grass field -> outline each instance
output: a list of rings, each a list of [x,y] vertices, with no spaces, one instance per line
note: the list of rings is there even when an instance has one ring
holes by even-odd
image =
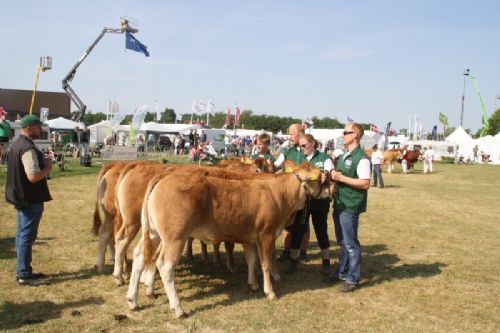
[[[184,308],[192,313],[188,319],[176,320],[168,307],[168,302],[159,280],[156,281],[156,299],[146,298],[141,287],[139,298],[140,310],[132,312],[128,309],[125,297],[127,286],[116,287],[108,260],[107,274],[98,275],[93,268],[97,244],[96,239],[90,232],[95,193],[95,176],[99,167],[85,168],[69,163],[66,173],[55,172],[49,184],[54,200],[47,204],[33,255],[33,268],[51,275],[50,284],[34,287],[19,287],[15,281],[15,210],[2,200],[0,208],[0,331],[42,332],[332,332],[341,331],[366,332],[500,332],[500,181],[500,167],[487,165],[467,165],[435,164],[435,174],[421,174],[422,164],[417,164],[416,173],[409,175],[383,173],[386,189],[370,188],[368,212],[361,217],[359,234],[363,253],[361,288],[353,293],[341,294],[319,274],[321,260],[313,233],[310,254],[311,260],[301,265],[296,276],[283,276],[283,281],[274,284],[280,300],[270,301],[263,296],[263,292],[249,293],[246,288],[246,267],[240,246],[236,247],[237,274],[229,274],[225,268],[214,268],[211,263],[202,262],[198,254],[193,261],[183,259],[177,273],[176,282]],[[337,264],[338,246],[332,241],[332,261]],[[330,238],[335,239],[330,223]],[[0,177],[3,196],[4,178]],[[287,266],[280,263],[280,271]]]

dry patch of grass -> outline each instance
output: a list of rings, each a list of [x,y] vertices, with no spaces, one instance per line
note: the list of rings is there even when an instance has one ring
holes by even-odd
[[[140,311],[128,311],[125,298],[127,286],[116,287],[110,275],[111,265],[107,266],[108,274],[97,275],[93,268],[97,243],[90,231],[94,201],[95,171],[85,175],[68,174],[64,177],[55,176],[49,183],[55,200],[47,204],[34,252],[33,265],[36,269],[52,275],[51,284],[34,288],[20,287],[14,282],[15,262],[15,211],[5,203],[0,204],[0,329],[5,331],[44,332],[80,331],[85,332],[255,332],[314,331],[427,332],[462,332],[469,331],[496,332],[500,329],[499,308],[500,256],[498,250],[500,231],[498,220],[500,214],[498,178],[499,166],[461,166],[437,164],[433,175],[423,175],[419,164],[414,175],[384,174],[386,189],[371,188],[368,212],[362,216],[360,224],[360,239],[363,251],[362,286],[358,291],[345,295],[340,293],[319,274],[321,260],[314,236],[310,252],[311,260],[301,265],[295,276],[283,276],[283,281],[275,284],[280,299],[274,302],[265,299],[262,292],[248,293],[246,287],[246,267],[240,246],[236,247],[237,274],[230,274],[223,268],[214,268],[211,263],[203,263],[198,255],[192,262],[184,259],[177,271],[176,281],[183,306],[193,314],[185,320],[174,320],[159,280],[156,284],[156,298],[147,299],[141,288],[139,297]],[[332,255],[336,264],[338,248],[332,240]],[[330,237],[334,240],[333,229],[330,224]],[[282,271],[286,264],[279,264]]]

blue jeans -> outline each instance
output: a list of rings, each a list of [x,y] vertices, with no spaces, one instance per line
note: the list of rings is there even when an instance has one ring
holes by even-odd
[[[336,277],[350,284],[358,284],[360,279],[361,265],[361,249],[358,237],[358,232],[359,214],[355,214],[344,211],[334,210],[333,216],[334,220],[336,238],[340,248],[339,265],[336,271]]]
[[[380,183],[380,188],[383,188],[384,186],[384,182],[383,182],[381,166],[380,164],[377,164],[373,165],[373,183],[376,188],[378,180]]]
[[[44,208],[44,203],[35,203],[24,207],[17,209],[17,221],[16,242],[15,240],[17,255],[17,270],[16,275],[18,278],[31,276],[32,272],[31,262],[32,258],[32,247],[37,237],[38,228]]]

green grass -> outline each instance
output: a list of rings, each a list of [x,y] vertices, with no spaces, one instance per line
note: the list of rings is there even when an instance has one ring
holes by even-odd
[[[133,312],[128,310],[125,298],[127,286],[116,287],[110,274],[112,265],[107,266],[108,274],[97,275],[93,269],[97,244],[90,232],[95,193],[95,176],[99,167],[81,168],[76,163],[68,165],[68,171],[61,173],[55,171],[49,184],[54,200],[47,204],[33,256],[33,268],[52,275],[52,284],[33,288],[17,286],[14,280],[15,270],[15,210],[3,202],[0,207],[0,330],[30,332],[63,332],[69,329],[76,332],[261,332],[332,332],[336,331],[391,332],[498,332],[500,328],[500,267],[499,182],[500,168],[496,166],[435,164],[435,174],[423,175],[420,163],[415,174],[408,175],[383,173],[386,189],[371,188],[369,192],[368,212],[361,217],[359,234],[363,253],[361,288],[354,293],[342,294],[324,280],[319,273],[321,260],[313,232],[309,263],[302,264],[294,277],[283,276],[283,281],[274,284],[280,300],[268,301],[261,292],[249,293],[246,288],[246,268],[240,245],[236,247],[237,274],[233,274],[204,262],[197,255],[192,262],[184,259],[177,271],[176,284],[184,307],[192,316],[183,320],[174,319],[160,281],[156,281],[156,299],[147,299],[141,287],[139,297],[141,309]],[[338,247],[332,240],[332,256],[337,263]],[[116,320],[114,315],[126,315],[124,320]],[[334,241],[334,233],[330,223],[330,238]],[[286,266],[280,263],[281,272]]]

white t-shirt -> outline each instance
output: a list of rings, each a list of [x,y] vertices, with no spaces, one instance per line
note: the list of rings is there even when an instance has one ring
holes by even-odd
[[[379,150],[376,151],[372,153],[371,161],[372,165],[380,165],[382,162],[384,157],[382,152]]]

